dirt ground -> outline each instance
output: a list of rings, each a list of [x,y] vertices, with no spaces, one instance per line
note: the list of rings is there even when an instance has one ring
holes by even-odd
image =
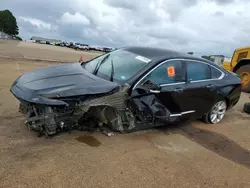
[[[244,102],[249,100],[248,95],[243,93],[240,101],[237,106],[229,111],[223,121],[217,125],[206,125],[199,121],[184,123],[177,126],[138,132],[130,134],[121,134],[117,133],[112,138],[99,133],[74,132],[61,134],[52,139],[38,138],[33,132],[29,132],[24,125],[24,117],[18,113],[18,102],[9,92],[10,87],[14,80],[22,73],[39,67],[48,66],[48,62],[37,62],[0,58],[0,187],[73,187],[144,187],[174,187],[179,188],[186,187],[193,188],[228,187],[232,188],[243,187],[250,187],[250,124],[250,116],[241,112]]]

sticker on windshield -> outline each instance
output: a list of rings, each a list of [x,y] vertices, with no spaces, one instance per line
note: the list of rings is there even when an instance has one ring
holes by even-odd
[[[125,80],[127,78],[125,76],[121,76],[121,79]]]
[[[140,60],[146,63],[150,62],[152,60],[145,57],[141,56],[136,56],[136,59]]]
[[[175,70],[174,66],[170,66],[167,68],[168,76],[169,77],[174,77],[175,75]]]

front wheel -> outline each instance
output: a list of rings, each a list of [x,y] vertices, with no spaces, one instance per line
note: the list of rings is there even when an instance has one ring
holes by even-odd
[[[224,117],[226,112],[227,106],[226,102],[224,100],[222,101],[218,101],[211,109],[208,113],[203,116],[203,120],[205,123],[216,124],[220,122]]]

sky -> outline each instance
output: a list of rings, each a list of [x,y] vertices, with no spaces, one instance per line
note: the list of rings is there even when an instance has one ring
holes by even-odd
[[[17,19],[20,32],[20,36],[24,39],[29,39],[33,36],[37,36],[79,42],[94,45],[114,47],[134,46],[145,46],[160,47],[183,52],[193,52],[198,55],[206,54],[207,55],[222,54],[227,56],[231,56],[235,48],[250,45],[250,15],[248,12],[250,9],[250,0],[1,0],[1,9],[9,9]]]

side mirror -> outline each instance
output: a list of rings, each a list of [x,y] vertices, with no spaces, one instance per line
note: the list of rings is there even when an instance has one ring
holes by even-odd
[[[161,86],[158,85],[149,80],[147,80],[143,82],[142,86],[147,88],[151,90],[161,90]]]

